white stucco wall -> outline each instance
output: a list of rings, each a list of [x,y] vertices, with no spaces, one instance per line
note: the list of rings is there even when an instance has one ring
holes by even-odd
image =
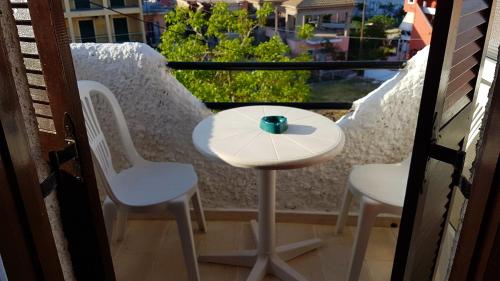
[[[196,124],[211,113],[205,106],[194,97],[174,78],[170,75],[164,65],[165,59],[147,45],[138,43],[119,44],[71,44],[78,79],[99,81],[111,89],[121,104],[135,144],[142,155],[146,158],[159,161],[174,161],[192,163],[198,174],[204,203],[206,208],[255,208],[257,201],[255,176],[254,171],[234,168],[207,160],[194,149],[191,139],[191,133]],[[279,209],[291,209],[311,211],[336,211],[339,207],[348,174],[353,164],[377,162],[392,162],[401,160],[411,151],[426,62],[427,51],[423,50],[408,63],[407,69],[364,98],[355,103],[354,110],[338,122],[346,133],[346,144],[343,153],[334,160],[318,166],[295,170],[278,172],[278,184],[277,205]],[[105,104],[98,102],[98,111],[116,159],[119,154],[116,143],[117,139],[110,116]],[[125,166],[123,158],[115,161],[117,167]]]

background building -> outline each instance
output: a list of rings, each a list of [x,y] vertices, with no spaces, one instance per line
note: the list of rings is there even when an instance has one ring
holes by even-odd
[[[64,5],[64,14],[69,35],[72,42],[80,43],[93,42],[102,43],[139,42],[146,42],[145,25],[140,21],[143,20],[142,0],[62,0]]]
[[[365,17],[371,17],[377,15],[387,15],[392,16],[396,15],[400,12],[403,7],[405,0],[355,0],[356,8],[354,15],[357,16],[361,16],[363,2],[365,5]]]
[[[407,40],[399,46],[406,52],[406,57],[411,57],[426,46],[430,44],[432,32],[432,24],[436,9],[437,0],[424,1],[420,0],[405,0],[404,7],[406,14],[400,27]]]
[[[343,53],[346,58],[349,47],[349,31],[354,5],[353,0],[289,0],[282,3],[285,13],[285,23],[287,35],[286,37],[288,45],[292,48],[292,53],[297,54],[308,50],[314,54],[316,51],[325,49],[325,44],[329,44],[339,52]],[[300,40],[291,34],[295,35],[297,28],[304,24],[313,24],[315,27],[313,37],[308,40]],[[320,58],[315,56],[315,60],[321,61],[333,58]]]
[[[170,11],[175,8],[175,2],[168,0],[144,0],[142,4],[143,6],[143,14],[146,36],[147,44],[151,46],[156,48],[160,41],[161,35],[164,31],[165,23],[164,16]]]

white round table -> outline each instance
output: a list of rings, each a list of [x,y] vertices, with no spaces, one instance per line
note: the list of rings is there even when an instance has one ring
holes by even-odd
[[[303,276],[284,262],[322,246],[321,239],[313,239],[276,247],[275,242],[275,190],[276,170],[298,168],[317,164],[331,159],[342,150],[344,143],[344,135],[340,127],[329,119],[313,112],[290,107],[274,106],[246,106],[220,112],[201,121],[194,130],[192,136],[194,144],[198,151],[207,157],[224,162],[236,167],[257,169],[258,173],[259,213],[258,218],[258,227],[255,221],[251,222],[254,237],[258,245],[256,250],[248,250],[232,253],[208,255],[200,255],[199,261],[241,266],[253,267],[247,280],[251,281],[262,280],[266,273],[270,273],[285,281],[306,280]],[[269,115],[281,115],[288,118],[288,130],[281,134],[274,134],[268,133],[259,128],[260,118]]]

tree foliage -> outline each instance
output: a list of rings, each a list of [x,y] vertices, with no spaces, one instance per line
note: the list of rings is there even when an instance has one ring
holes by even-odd
[[[366,28],[366,36],[371,37],[381,38],[385,38],[386,37],[386,33],[385,33],[387,29],[394,28],[396,25],[396,20],[392,17],[384,15],[378,15],[374,16],[368,20],[369,25]]]
[[[195,11],[179,7],[168,13],[165,17],[167,28],[162,36],[162,41],[159,48],[168,61],[183,61],[243,62],[249,61],[268,62],[278,62],[309,61],[310,57],[303,55],[293,58],[289,55],[291,49],[277,36],[273,37],[266,41],[257,42],[256,37],[267,18],[273,11],[273,7],[267,2],[252,18],[245,9],[240,9],[231,11],[226,3],[217,1],[209,12],[199,10]],[[196,96],[204,101],[225,102],[269,101],[306,101],[309,96],[310,87],[306,83],[310,75],[309,71],[215,71],[193,70],[175,70],[172,74]],[[304,30],[303,36],[308,36],[309,30]]]
[[[361,43],[360,34],[361,22],[353,22],[352,26],[355,28],[351,30],[351,38],[349,46],[350,47],[349,54],[349,59],[354,60],[369,60],[384,59],[391,53],[390,40],[386,40],[386,30],[397,27],[396,19],[390,16],[384,15],[377,15],[370,18],[365,26],[364,32],[364,36]],[[359,44],[363,44],[362,48]]]

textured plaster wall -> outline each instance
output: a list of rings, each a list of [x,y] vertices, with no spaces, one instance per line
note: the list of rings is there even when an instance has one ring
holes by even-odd
[[[27,132],[31,155],[36,165],[38,177],[41,181],[49,175],[49,168],[42,156],[38,132],[38,127],[33,107],[22,57],[19,48],[18,31],[21,36],[33,33],[31,27],[27,27],[17,30],[14,20],[14,16],[20,18],[29,19],[29,14],[20,14],[26,10],[14,9],[14,14],[13,16],[7,1],[0,1],[0,19],[4,37],[0,39],[4,41],[6,45],[11,66],[18,95],[24,118],[24,124]],[[65,239],[59,214],[59,206],[56,198],[56,194],[54,192],[45,199],[45,203],[52,230],[63,272],[65,280],[70,281],[75,279],[73,273],[71,262],[67,248],[67,243]]]
[[[146,158],[158,161],[174,161],[192,163],[197,171],[205,207],[212,208],[255,208],[257,201],[255,171],[239,169],[207,160],[194,149],[191,139],[191,133],[196,124],[212,113],[175,79],[164,66],[165,60],[161,55],[146,45],[138,43],[119,44],[72,44],[71,47],[78,79],[99,81],[108,87],[117,97],[126,117],[131,134],[138,151]],[[308,168],[278,172],[278,184],[277,205],[279,209],[291,209],[311,211],[336,211],[339,207],[348,174],[353,164],[377,162],[393,162],[401,160],[411,152],[428,50],[423,50],[411,60],[405,70],[373,92],[355,103],[353,111],[338,122],[346,133],[346,144],[343,153],[333,160],[324,164]],[[98,112],[112,150],[116,167],[120,169],[128,165],[120,155],[114,124],[106,104],[96,100]]]

